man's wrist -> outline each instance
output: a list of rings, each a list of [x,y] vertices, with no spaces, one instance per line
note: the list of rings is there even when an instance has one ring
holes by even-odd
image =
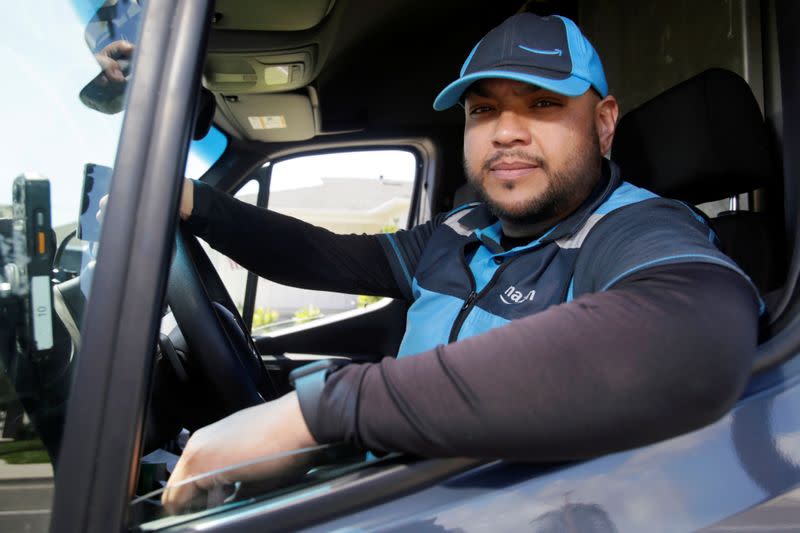
[[[318,418],[320,407],[320,400],[322,396],[326,381],[329,375],[349,363],[348,359],[326,359],[299,367],[292,371],[289,376],[290,384],[294,387],[300,409],[306,424],[315,440],[320,440],[314,433],[314,428],[318,427]]]
[[[182,220],[188,220],[192,213],[194,201],[194,187],[192,181],[193,180],[185,179],[182,186],[182,194],[180,202],[179,213]]]
[[[301,409],[296,392],[290,392],[277,401],[283,401],[286,415],[285,420],[290,421],[286,426],[294,448],[303,448],[317,445],[318,443],[309,428]]]

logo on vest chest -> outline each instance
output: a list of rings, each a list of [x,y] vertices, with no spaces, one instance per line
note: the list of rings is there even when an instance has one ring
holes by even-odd
[[[512,305],[519,304],[528,301],[533,301],[536,291],[534,290],[524,293],[518,290],[512,285],[507,288],[500,296],[500,300],[505,304]]]

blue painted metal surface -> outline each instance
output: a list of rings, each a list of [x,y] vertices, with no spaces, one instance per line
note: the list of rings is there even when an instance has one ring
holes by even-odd
[[[754,380],[733,410],[718,422],[697,431],[645,447],[568,465],[548,466],[500,462],[487,465],[427,489],[315,527],[309,531],[362,530],[411,531],[646,531],[685,532],[708,527],[781,496],[800,483],[800,360],[796,359]],[[776,528],[800,531],[800,522],[788,524],[785,512]]]

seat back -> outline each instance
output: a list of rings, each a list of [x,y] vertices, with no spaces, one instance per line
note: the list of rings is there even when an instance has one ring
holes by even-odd
[[[618,163],[626,180],[660,195],[696,204],[728,198],[760,188],[780,199],[781,188],[770,152],[768,133],[759,107],[747,83],[738,75],[722,69],[711,69],[697,75],[657,96],[625,115],[618,124],[610,158]],[[777,201],[773,209],[764,212],[730,211],[721,213],[710,220],[724,251],[742,267],[764,293],[779,287],[783,280],[785,268],[782,214]]]

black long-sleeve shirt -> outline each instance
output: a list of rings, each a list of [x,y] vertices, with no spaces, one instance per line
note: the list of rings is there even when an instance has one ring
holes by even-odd
[[[645,269],[627,277],[607,291],[589,294],[476,336],[411,357],[345,367],[328,378],[311,432],[319,442],[348,441],[371,450],[408,452],[425,456],[465,456],[549,460],[581,458],[648,443],[700,427],[721,416],[737,398],[748,376],[757,337],[758,301],[751,286],[735,271],[713,264],[679,263]],[[276,213],[245,204],[201,184],[195,187],[195,207],[188,224],[199,236],[249,270],[276,282],[308,288],[401,297],[384,251],[376,236],[340,235]]]

